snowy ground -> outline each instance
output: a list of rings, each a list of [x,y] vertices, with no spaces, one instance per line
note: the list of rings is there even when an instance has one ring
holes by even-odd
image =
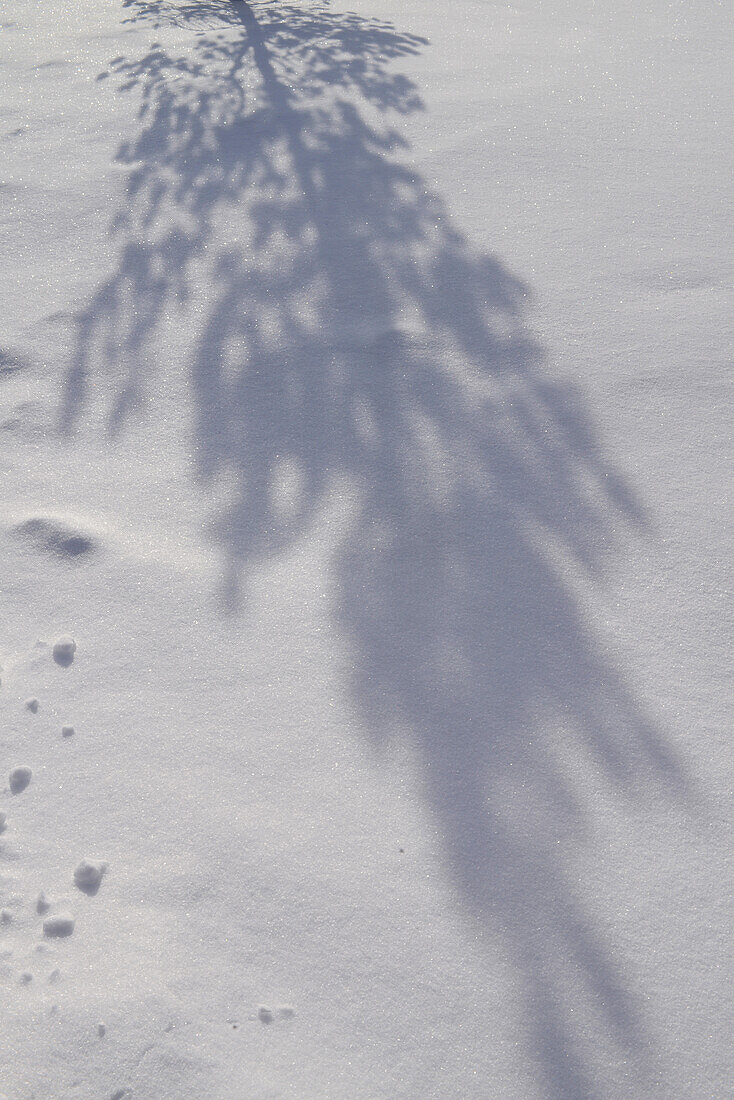
[[[6,1100],[500,1098],[504,1100],[721,1100],[732,1095],[731,473],[732,463],[732,11],[718,0],[516,0],[350,0],[349,5],[208,0],[4,0],[0,9],[0,680],[0,1013],[0,1095]],[[100,862],[101,882],[74,883],[82,859]],[[69,634],[74,652],[52,648]]]

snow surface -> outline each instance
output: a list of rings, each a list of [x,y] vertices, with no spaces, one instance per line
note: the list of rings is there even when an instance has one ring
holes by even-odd
[[[250,3],[219,0],[4,0],[0,9],[0,501],[0,1012],[0,1095],[6,1099],[440,1098],[721,1100],[732,1095],[731,600],[733,31],[730,6],[717,0],[453,0]]]

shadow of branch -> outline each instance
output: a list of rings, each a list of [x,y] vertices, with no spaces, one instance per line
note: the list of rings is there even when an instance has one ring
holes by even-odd
[[[360,505],[338,557],[334,616],[355,657],[354,692],[376,739],[408,728],[424,764],[426,797],[439,823],[453,882],[471,913],[504,929],[525,982],[539,1068],[547,1095],[569,1100],[597,1095],[587,1054],[576,1039],[573,1009],[592,1011],[622,1050],[642,1053],[646,1040],[621,979],[585,916],[564,868],[564,854],[583,834],[583,797],[573,759],[584,753],[588,769],[632,793],[653,784],[681,793],[684,779],[665,742],[588,628],[559,560],[594,576],[617,544],[619,528],[645,527],[640,507],[600,450],[576,388],[544,375],[542,349],[524,321],[530,291],[498,258],[475,254],[427,183],[407,162],[408,148],[391,119],[423,109],[418,91],[393,65],[427,44],[381,21],[335,12],[323,5],[125,2],[130,19],[195,28],[196,36],[176,52],[157,42],[141,59],[116,58],[107,74],[140,99],[139,132],[117,154],[129,172],[128,203],[114,223],[120,263],[78,318],[78,343],[65,383],[60,422],[69,432],[86,408],[90,376],[105,369],[116,381],[108,428],[116,435],[133,413],[144,415],[146,351],[170,309],[181,309],[191,329],[192,416],[200,484],[227,477],[236,487],[215,528],[227,571],[222,597],[230,611],[240,607],[242,578],[255,561],[297,541],[338,478],[350,479]]]

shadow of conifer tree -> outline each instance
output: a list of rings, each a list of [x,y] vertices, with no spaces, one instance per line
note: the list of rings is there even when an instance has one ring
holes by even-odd
[[[681,785],[680,772],[659,735],[588,625],[560,561],[593,576],[615,544],[615,529],[644,522],[633,498],[600,450],[576,389],[544,374],[542,349],[524,321],[530,291],[497,257],[475,253],[411,161],[396,120],[423,108],[417,89],[395,66],[427,43],[382,21],[341,13],[321,4],[124,1],[130,18],[197,31],[179,50],[156,43],[143,57],[116,59],[110,68],[122,91],[140,96],[139,130],[117,155],[129,171],[128,203],[112,226],[120,262],[80,316],[76,351],[65,382],[61,418],[67,431],[83,413],[90,376],[105,368],[117,378],[109,428],[117,434],[145,404],[144,350],[171,308],[182,309],[192,328],[190,370],[197,477],[201,485],[227,476],[236,488],[215,529],[226,572],[222,597],[231,611],[240,605],[242,577],[255,559],[296,543],[339,478],[348,480],[358,505],[336,562],[334,620],[354,652],[353,690],[375,739],[411,736],[424,764],[424,790],[440,828],[449,874],[475,921],[503,929],[524,985],[543,1095],[570,1100],[600,1096],[578,1020],[591,1016],[620,1049],[641,1058],[647,1041],[624,984],[565,872],[565,852],[584,835],[583,793],[570,760],[582,754],[589,770],[638,795],[650,784]],[[284,505],[282,471],[293,475]]]

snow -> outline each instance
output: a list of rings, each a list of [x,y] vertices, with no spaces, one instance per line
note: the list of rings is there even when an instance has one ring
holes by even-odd
[[[716,0],[596,3],[592,0],[300,3],[211,0],[85,0],[84,5],[5,0],[0,13],[0,295],[0,766],[0,977],[2,1012],[0,1098],[447,1098],[707,1100],[731,1095],[731,475],[732,461],[731,16]]]
[[[107,864],[103,861],[99,861],[84,859],[78,865],[74,872],[74,883],[79,889],[88,894],[94,896],[97,892],[101,884],[104,875],[107,869]]]
[[[23,765],[18,765],[11,770],[8,781],[8,786],[11,794],[20,794],[29,786],[32,776],[32,771],[30,767]]]

